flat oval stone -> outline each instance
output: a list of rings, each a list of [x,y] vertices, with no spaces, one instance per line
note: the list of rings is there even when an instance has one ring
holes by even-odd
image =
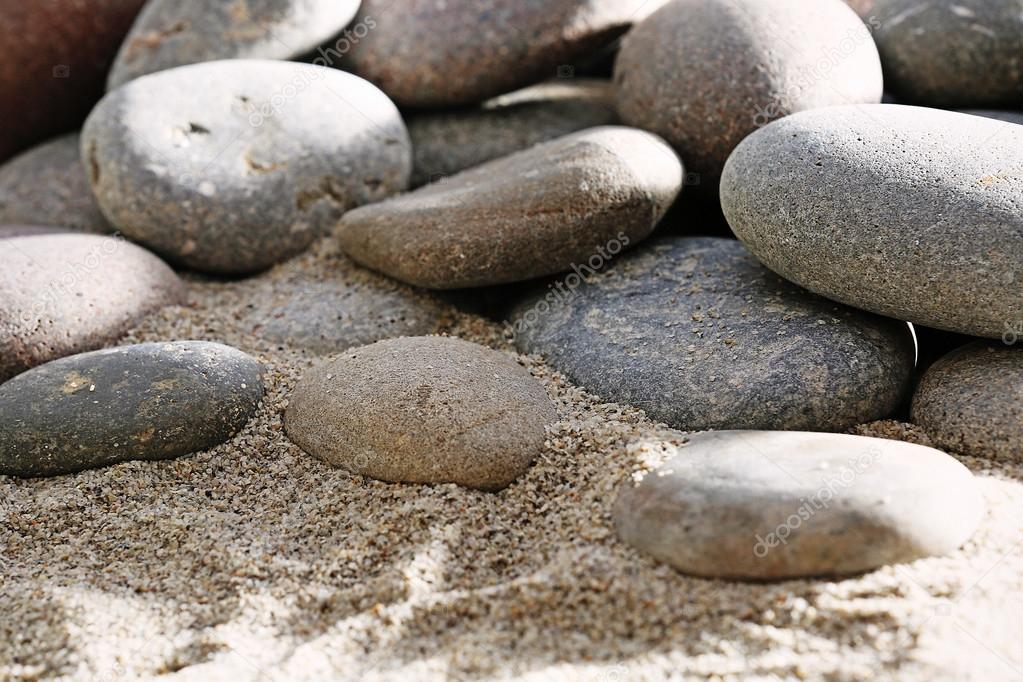
[[[921,379],[914,396],[912,406],[912,421],[924,429],[934,442],[941,447],[960,454],[1023,461],[1023,346],[1007,346],[1003,344],[974,342],[950,353],[931,366]],[[1023,342],[1023,319],[1007,326],[1006,341]]]
[[[614,507],[617,534],[625,543],[688,574],[711,578],[771,580],[851,574],[955,551],[971,537],[983,516],[984,506],[978,485],[969,470],[950,456],[930,448],[905,442],[838,434],[755,431],[728,431],[693,435],[676,455],[635,484],[626,484]]]
[[[302,56],[341,32],[358,10],[359,0],[264,0],[227,3],[214,2],[204,3],[182,2],[178,0],[152,0],[145,5],[120,49],[109,74],[107,88],[112,89],[143,75],[188,64],[234,58],[274,59],[287,60]]]
[[[777,121],[747,138],[730,158],[721,183],[722,208],[734,232],[764,264],[793,282],[819,294],[859,308],[928,326],[976,336],[1000,338],[1006,321],[1023,318],[1023,128],[1008,123],[946,111],[895,105],[866,105],[805,112]]]
[[[337,233],[343,250],[357,262],[413,285],[433,289],[474,287],[526,280],[566,270],[615,244],[619,250],[646,237],[671,205],[682,186],[683,168],[675,153],[656,136],[624,127],[601,127],[581,131],[487,163],[393,199],[347,213]]]
[[[297,253],[328,231],[348,208],[380,200],[407,187],[411,164],[408,135],[396,107],[372,84],[338,70],[281,61],[227,60],[180,67],[140,78],[108,94],[90,115],[82,134],[83,153],[93,190],[106,217],[124,233],[182,266],[218,273],[250,273]]]
[[[1023,100],[1023,14],[1019,0],[957,0],[953,2],[920,2],[916,0],[875,0],[872,15],[873,34],[884,65],[886,87],[902,101],[930,106],[960,106],[991,107],[1019,105]]]
[[[565,374],[570,380],[609,401],[642,407],[650,418],[684,430],[729,429],[839,430],[892,415],[908,392],[915,356],[908,325],[848,309],[799,289],[762,267],[737,241],[724,239],[669,237],[651,243],[611,264],[611,270],[585,281],[578,272],[519,304],[511,318],[518,348],[523,352],[543,355],[550,366]]]
[[[626,35],[614,69],[618,106],[623,122],[658,134],[676,149],[690,172],[700,176],[699,192],[716,195],[719,176],[729,154],[744,137],[772,120],[803,110],[842,104],[880,102],[883,89],[881,63],[867,27],[841,0],[773,0],[672,0]]]
[[[64,474],[131,460],[164,460],[204,450],[230,439],[254,414],[263,394],[261,367],[255,359],[229,346],[199,341],[142,344],[105,349],[59,359],[34,368],[0,386],[0,474],[28,477]]]
[[[184,301],[185,289],[177,275],[164,263],[147,251],[123,240],[104,236],[66,233],[4,238],[0,253],[0,382],[39,364],[113,343],[151,311]]]
[[[418,483],[452,483],[485,490],[503,489],[521,475],[543,448],[547,428],[558,416],[542,385],[511,357],[485,347],[454,338],[414,337],[384,341],[352,350],[313,369],[296,388],[285,416],[287,435],[305,451],[331,464],[368,477],[387,481]]]
[[[475,108],[419,113],[407,120],[413,148],[412,187],[418,187],[485,162],[582,129],[618,123],[612,87],[608,81],[594,80],[543,83],[490,100]]]
[[[59,226],[72,231],[105,234],[113,231],[97,205],[80,158],[80,139],[78,134],[68,134],[28,150],[0,167],[0,223]]]
[[[351,52],[343,57],[342,66],[376,84],[401,105],[411,107],[437,107],[476,103],[551,77],[609,43],[666,0],[492,0],[484,4],[474,0],[448,0],[444,2],[421,2],[417,0],[364,0],[355,24],[367,26],[364,37],[351,41]]]

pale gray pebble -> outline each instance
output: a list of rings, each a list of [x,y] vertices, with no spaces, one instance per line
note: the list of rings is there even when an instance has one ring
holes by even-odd
[[[242,274],[257,271],[301,251],[323,234],[350,208],[380,200],[407,187],[412,164],[407,130],[394,104],[370,83],[339,70],[281,61],[227,60],[180,67],[140,78],[108,94],[91,113],[82,132],[83,155],[94,192],[105,215],[122,232],[182,266],[217,273]]]
[[[150,0],[139,15],[120,49],[108,75],[107,88],[112,89],[143,75],[187,64],[236,58],[288,60],[299,57],[341,32],[355,15],[359,7],[359,0],[245,0],[241,2],[219,2],[199,3],[176,0]]]
[[[310,454],[349,471],[385,481],[435,484],[450,483],[486,490],[501,490],[522,475],[545,445],[546,428],[557,420],[557,413],[543,386],[511,357],[485,347],[459,339],[439,337],[411,337],[380,342],[352,350],[311,370],[296,388],[284,419],[289,437]]]
[[[520,351],[542,355],[552,367],[605,400],[641,407],[650,418],[687,431],[731,428],[805,430],[843,430],[854,425],[891,416],[909,391],[914,359],[912,338],[908,325],[847,308],[797,288],[760,265],[737,241],[727,239],[668,237],[646,245],[609,265],[602,275],[584,267],[519,304],[511,320]]]
[[[838,434],[755,431],[726,431],[692,435],[673,457],[636,483],[627,483],[615,504],[614,517],[619,538],[638,550],[685,573],[704,577],[746,580],[772,580],[854,574],[893,564],[952,553],[969,540],[985,513],[980,489],[969,470],[949,455],[930,448],[905,442]]]
[[[354,261],[412,285],[434,289],[475,287],[520,281],[564,271],[612,244],[635,244],[648,236],[682,190],[683,166],[674,152],[657,136],[631,128],[608,126],[580,131],[489,162],[407,194],[347,213],[337,231],[341,246]]]
[[[862,105],[803,112],[775,122],[748,137],[729,158],[721,186],[722,208],[734,232],[763,263],[788,279],[816,293],[862,309],[928,326],[975,336],[1001,338],[1006,322],[1023,318],[1023,128],[1007,123],[948,111],[896,105]]]
[[[100,350],[48,362],[0,385],[0,474],[26,477],[65,474],[131,460],[162,460],[202,451],[226,441],[253,416],[264,392],[259,362],[234,348],[215,343],[194,341],[148,343]]]

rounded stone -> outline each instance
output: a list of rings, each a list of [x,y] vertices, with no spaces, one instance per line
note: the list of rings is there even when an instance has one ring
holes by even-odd
[[[234,58],[287,60],[302,56],[341,32],[358,10],[359,0],[262,0],[227,3],[196,3],[177,0],[150,0],[140,13],[121,47],[111,68],[107,83],[110,90],[143,75],[188,64]]]
[[[287,435],[308,453],[351,472],[386,481],[435,484],[450,483],[486,490],[500,490],[522,475],[544,446],[546,427],[557,420],[557,414],[542,385],[511,357],[470,342],[444,337],[415,337],[383,341],[352,350],[312,370],[295,389],[285,416]]]
[[[793,286],[759,264],[737,241],[727,239],[671,237],[655,241],[613,263],[609,271],[584,280],[576,273],[519,304],[511,319],[519,350],[538,354],[575,383],[609,401],[641,407],[650,418],[687,431],[729,429],[839,430],[892,415],[908,393],[914,361],[912,336],[907,324],[862,313],[820,298]]]
[[[104,236],[67,233],[37,233],[33,236],[21,236],[4,239],[0,252],[0,382],[36,365],[68,355],[101,347],[115,341],[147,314],[162,307],[183,301],[185,290],[177,275],[159,259],[147,251],[123,240]]]
[[[693,435],[676,455],[635,484],[626,484],[615,505],[614,518],[619,537],[634,548],[685,573],[703,577],[748,580],[772,580],[852,574],[955,551],[971,537],[984,514],[984,504],[976,480],[965,466],[938,450],[905,442],[838,434],[755,431],[728,431]]]
[[[343,67],[377,84],[400,105],[411,107],[440,107],[479,102],[548,78],[573,75],[574,61],[592,54],[609,43],[666,0],[492,0],[484,4],[474,0],[448,0],[444,2],[421,2],[417,0],[364,0],[354,26],[366,26],[364,34],[351,42],[351,51],[342,60]]]
[[[683,167],[674,152],[656,136],[624,127],[601,127],[581,131],[484,164],[393,199],[347,213],[337,232],[342,249],[357,262],[413,285],[434,289],[474,287],[519,281],[564,271],[609,249],[620,250],[647,237],[670,206],[682,187]]]
[[[255,359],[229,346],[199,341],[141,344],[100,350],[59,359],[34,368],[0,386],[0,474],[28,477],[64,474],[131,460],[163,460],[205,450],[230,439],[254,414],[263,394],[261,367]]]
[[[28,150],[0,167],[0,223],[59,226],[72,231],[105,234],[113,231],[97,205],[81,161],[79,135],[75,133],[60,137]]]
[[[1019,105],[1023,100],[1023,13],[1019,0],[957,0],[953,2],[920,2],[916,0],[875,0],[872,12],[873,34],[884,65],[886,87],[902,101],[911,104],[951,107],[994,107]]]
[[[409,117],[408,126],[413,148],[412,187],[418,187],[483,163],[586,128],[614,124],[619,121],[614,107],[613,88],[608,81],[582,80],[545,83],[492,99],[475,108],[421,113]]]
[[[184,66],[142,77],[108,94],[90,115],[82,134],[82,149],[93,190],[106,217],[122,232],[185,267],[212,272],[241,274],[257,271],[300,251],[326,232],[351,207],[380,200],[407,187],[411,166],[410,145],[404,123],[392,102],[368,82],[339,70],[281,61],[229,60]]]
[[[804,112],[777,121],[747,138],[730,157],[721,185],[722,206],[733,231],[763,263],[791,281],[824,296],[866,310],[928,326],[975,336],[1001,338],[1006,321],[1023,319],[1023,174],[1023,127],[959,113],[896,105],[865,105]]]
[[[914,396],[912,406],[912,421],[924,429],[936,444],[952,452],[973,456],[998,458],[1018,462],[1023,460],[1023,345],[1006,346],[1000,343],[974,342],[952,352],[931,366],[921,379]],[[1005,340],[1023,344],[1023,320],[1019,320],[1007,331]]]
[[[690,172],[700,176],[699,193],[714,194],[727,156],[744,137],[770,121],[803,110],[842,104],[880,102],[883,88],[881,65],[868,29],[856,14],[840,0],[672,0],[626,35],[615,68],[618,110],[624,122],[658,134],[676,149]]]

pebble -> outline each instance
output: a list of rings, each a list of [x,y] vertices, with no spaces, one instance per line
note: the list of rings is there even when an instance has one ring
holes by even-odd
[[[814,292],[856,307],[927,326],[982,337],[1001,338],[1006,322],[1023,319],[1023,174],[1023,127],[953,112],[896,105],[864,105],[805,112],[777,121],[745,139],[729,160],[721,185],[722,208],[734,232],[762,262],[786,278]]]
[[[117,55],[107,81],[108,89],[113,89],[143,75],[183,65],[232,58],[278,59],[287,60],[304,56],[325,41],[338,35],[354,16],[360,0],[272,0],[202,3],[182,2],[178,0],[150,0],[140,14]]]
[[[29,150],[0,166],[0,223],[59,226],[72,231],[105,234],[113,231],[97,205],[80,158],[80,137],[75,133],[54,139]]]
[[[691,173],[699,176],[699,194],[716,195],[719,176],[729,154],[744,137],[772,120],[803,110],[842,104],[880,102],[883,90],[881,63],[867,27],[841,0],[774,0],[672,0],[626,35],[615,68],[618,110],[624,122],[660,135],[676,149]]]
[[[608,401],[640,407],[652,419],[686,431],[718,429],[839,430],[892,415],[908,392],[915,358],[909,326],[856,311],[809,294],[764,268],[737,241],[707,237],[669,237],[653,242],[611,264],[602,275],[579,270],[518,305],[511,322],[521,352],[539,355],[571,381]]]
[[[912,421],[924,429],[937,445],[950,451],[966,455],[1004,459],[1018,462],[1023,461],[1023,319],[1004,340],[1015,344],[1009,347],[1003,343],[974,342],[952,352],[934,364],[923,376],[916,390],[912,405]]]
[[[409,117],[408,126],[413,148],[412,186],[417,187],[485,162],[582,129],[618,123],[610,81],[594,80],[551,81],[492,99],[475,108],[419,113]]]
[[[886,87],[902,101],[911,104],[952,107],[994,107],[1019,105],[1023,100],[1023,14],[1019,0],[957,0],[953,2],[921,2],[917,0],[875,0],[872,15],[873,34],[884,65]]]
[[[358,39],[351,41],[351,51],[342,60],[343,67],[375,83],[402,106],[428,108],[477,103],[549,78],[574,76],[574,65],[609,44],[627,29],[666,1],[658,0],[494,0],[483,4],[473,0],[451,0],[425,3],[418,0],[364,0],[352,29]],[[365,26],[360,38],[357,28]]]
[[[773,580],[860,573],[888,565],[952,553],[969,540],[985,513],[980,489],[969,470],[953,458],[932,448],[897,441],[838,434],[758,431],[725,431],[693,435],[676,455],[635,484],[626,484],[615,505],[614,518],[619,537],[634,548],[683,572],[703,577],[748,580]]]
[[[544,447],[546,428],[557,420],[557,413],[543,386],[511,357],[474,343],[446,337],[412,337],[385,341],[355,349],[310,371],[295,390],[285,417],[288,436],[305,451],[329,463],[359,474],[384,481],[434,484],[449,483],[490,491],[502,490],[520,476]]]
[[[149,252],[123,240],[105,236],[68,233],[47,234],[36,231],[35,235],[6,238],[0,251],[0,382],[34,366],[68,355],[98,348],[113,342],[151,311],[184,301],[185,287],[172,270]]]
[[[106,216],[124,233],[183,267],[218,273],[243,274],[261,270],[306,248],[352,207],[376,201],[407,187],[411,166],[408,134],[395,106],[377,88],[349,73],[306,64],[257,60],[227,60],[180,67],[140,78],[108,94],[90,115],[82,134],[83,153],[93,189]]]
[[[60,475],[131,460],[163,460],[205,450],[230,439],[254,414],[263,394],[260,363],[243,352],[217,343],[184,341],[141,344],[100,350],[59,359],[34,368],[0,386],[0,474],[27,477]]]
[[[349,212],[342,220],[338,234],[343,250],[358,263],[413,285],[433,289],[474,287],[520,281],[569,269],[575,263],[583,263],[605,250],[620,249],[646,238],[670,206],[682,187],[683,169],[678,157],[657,136],[625,127],[598,127],[568,135],[490,162],[396,198]]]

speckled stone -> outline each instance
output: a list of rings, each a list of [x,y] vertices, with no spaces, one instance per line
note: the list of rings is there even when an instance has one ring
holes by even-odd
[[[356,349],[311,370],[294,391],[285,418],[288,436],[309,453],[333,465],[369,477],[387,481],[418,483],[452,483],[485,490],[502,490],[522,474],[543,448],[547,426],[557,421],[557,413],[542,385],[511,357],[485,347],[459,339],[439,337],[414,337],[383,341]]]
[[[263,394],[260,364],[253,358],[233,348],[216,343],[185,341],[141,344],[89,352],[49,362],[0,385],[0,474],[29,477],[64,474],[131,460],[162,460],[204,450],[226,441],[253,416]]]
[[[577,273],[520,304],[512,317],[517,346],[525,353],[537,353],[576,384],[609,401],[641,407],[653,419],[687,431],[736,428],[802,430],[839,430],[892,415],[908,391],[915,354],[908,325],[856,311],[809,294],[762,267],[736,240],[670,237],[653,242],[613,263],[605,273],[583,282]]]
[[[4,36],[0,56],[0,161],[47,138],[77,128],[102,94],[107,71],[122,40],[145,0],[71,0],[21,1],[11,0],[0,3],[0,23]]]
[[[938,2],[921,2],[917,0],[874,0],[874,37],[884,65],[886,87],[905,103],[949,107],[1011,107],[1023,104],[1023,10],[1019,0],[962,0]]]
[[[98,348],[113,342],[149,312],[184,300],[184,286],[171,269],[149,252],[123,240],[97,235],[37,233],[33,236],[21,236],[4,239],[0,252],[0,382],[36,365],[68,355]]]
[[[345,68],[375,83],[399,104],[410,107],[437,107],[475,103],[566,72],[575,63],[610,43],[630,26],[661,5],[666,0],[512,0],[424,2],[420,0],[364,0],[354,26],[365,24],[368,29],[341,62]]]
[[[246,0],[200,3],[177,0],[150,0],[141,12],[119,51],[108,78],[108,89],[113,89],[139,76],[183,65],[231,58],[292,59],[304,55],[325,41],[339,34],[354,16],[359,6],[359,0]]]
[[[798,111],[840,104],[880,102],[883,88],[880,60],[867,28],[854,12],[839,0],[673,0],[632,30],[624,39],[615,68],[618,109],[624,122],[658,134],[676,148],[689,171],[700,176],[699,193],[715,195],[720,174],[728,155],[743,138],[770,121]]]
[[[380,200],[407,187],[412,164],[407,131],[395,106],[370,83],[339,70],[281,61],[227,60],[180,67],[140,78],[108,94],[90,115],[82,134],[83,155],[94,191],[105,215],[121,231],[180,265],[210,272],[242,274],[257,271],[298,252],[330,229],[348,208]]]
[[[883,566],[954,552],[971,537],[983,516],[984,506],[979,487],[969,470],[953,458],[932,448],[898,441],[837,434],[754,431],[727,431],[693,435],[675,456],[634,484],[627,484],[616,502],[614,516],[619,537],[633,547],[686,573],[704,577],[749,580],[771,580],[859,573]]]
[[[70,134],[50,141],[27,151],[0,167],[0,223],[61,226],[67,230],[102,234],[113,231],[97,205],[80,158],[80,142],[78,134]]]
[[[413,147],[412,187],[417,187],[485,162],[582,129],[618,123],[614,104],[613,89],[609,81],[593,80],[547,82],[493,99],[476,108],[420,113],[409,117],[408,127]]]
[[[729,160],[721,185],[722,207],[733,230],[762,262],[789,280],[819,294],[859,308],[932,327],[983,337],[1000,338],[1006,322],[1023,318],[1023,127],[959,113],[896,105],[864,105],[805,112],[777,121],[744,140]]]
[[[1004,340],[1013,342],[1012,347],[1003,343],[975,342],[954,351],[935,363],[923,376],[916,390],[912,405],[912,420],[923,428],[937,445],[952,452],[975,456],[1001,458],[1014,461],[1023,461],[1023,319],[1009,327],[1014,331]]]
[[[351,211],[343,218],[338,233],[341,246],[356,262],[413,285],[436,289],[484,286],[525,280],[569,269],[573,263],[583,263],[609,247],[620,250],[645,238],[671,205],[682,186],[683,170],[679,159],[663,141],[645,132],[622,127],[598,127],[575,133],[482,165],[385,202]]]
[[[963,110],[962,113],[998,120],[1011,123],[1019,124],[1023,125],[1023,111],[984,110],[972,109],[974,110]]]

